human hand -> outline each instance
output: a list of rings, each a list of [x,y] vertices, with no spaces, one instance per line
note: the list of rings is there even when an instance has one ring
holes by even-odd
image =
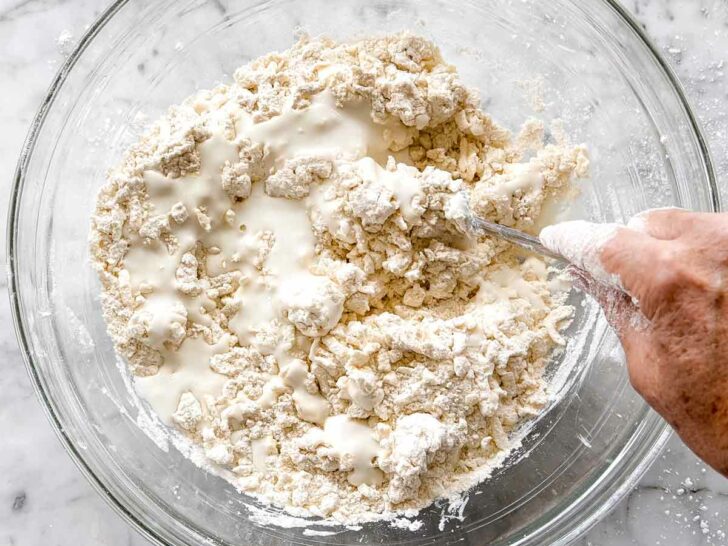
[[[669,422],[688,446],[707,463],[728,477],[728,214],[697,213],[676,209],[665,209],[646,212],[615,232],[599,249],[598,256],[605,271],[618,276],[629,295],[597,281],[591,275],[577,274],[576,284],[598,300],[623,343],[631,383],[647,402]]]

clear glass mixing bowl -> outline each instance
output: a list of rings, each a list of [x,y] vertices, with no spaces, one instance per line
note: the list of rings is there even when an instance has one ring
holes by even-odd
[[[374,523],[328,536],[312,536],[303,530],[262,526],[249,518],[257,504],[220,478],[199,469],[158,433],[145,409],[128,390],[128,376],[117,360],[100,314],[97,281],[89,265],[86,242],[89,214],[107,168],[118,161],[122,150],[138,136],[139,111],[153,118],[194,91],[226,80],[236,67],[264,53],[289,47],[297,33],[326,34],[342,39],[407,29],[433,38],[468,83],[481,89],[484,108],[513,130],[529,115],[528,91],[543,87],[545,120],[561,118],[568,135],[591,146],[594,178],[586,184],[571,214],[596,220],[621,220],[644,208],[672,205],[707,211],[720,209],[708,155],[696,122],[674,77],[631,18],[613,1],[399,0],[144,1],[130,0],[115,3],[88,32],[56,78],[35,120],[19,164],[10,213],[9,236],[10,287],[18,336],[40,398],[69,452],[94,485],[124,517],[153,540],[170,544],[393,543],[556,544],[571,541],[601,517],[632,487],[666,441],[669,429],[629,387],[618,343],[590,301],[573,296],[579,310],[570,350],[551,367],[558,395],[548,411],[530,429],[523,446],[493,477],[474,489],[461,512],[450,513],[441,501],[420,514],[425,526],[414,532]]]

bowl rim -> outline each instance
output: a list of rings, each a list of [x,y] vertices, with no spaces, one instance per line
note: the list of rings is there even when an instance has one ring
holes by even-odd
[[[105,26],[130,0],[115,0],[88,28],[56,73],[31,123],[22,147],[13,178],[9,201],[6,237],[6,261],[8,280],[8,292],[14,329],[23,360],[35,392],[59,440],[74,463],[102,499],[136,531],[151,542],[162,546],[166,544],[164,538],[133,513],[105,484],[93,470],[65,430],[58,412],[45,389],[32,358],[27,327],[22,316],[18,294],[18,282],[16,252],[16,229],[20,199],[28,165],[46,118],[66,78],[86,49]],[[632,30],[645,47],[674,90],[688,120],[704,165],[711,196],[711,204],[714,211],[721,211],[721,205],[714,165],[706,138],[680,81],[673,68],[668,64],[636,18],[616,0],[597,0],[613,10],[617,17]],[[662,421],[654,434],[654,442],[642,450],[644,455],[617,487],[603,495],[607,497],[598,509],[571,514],[573,524],[562,527],[559,542],[570,543],[584,534],[610,512],[637,483],[661,453],[673,432],[666,422]]]

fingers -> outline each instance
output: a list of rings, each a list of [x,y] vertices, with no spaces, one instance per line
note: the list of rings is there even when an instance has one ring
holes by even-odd
[[[695,266],[686,256],[685,250],[694,248],[695,224],[703,215],[679,209],[660,209],[646,212],[632,219],[627,227],[611,224],[597,224],[581,221],[566,222],[544,228],[539,236],[546,247],[563,255],[578,267],[587,271],[602,283],[620,285],[637,300],[645,316],[651,320],[655,317],[658,309],[674,299],[690,278],[689,270]]]

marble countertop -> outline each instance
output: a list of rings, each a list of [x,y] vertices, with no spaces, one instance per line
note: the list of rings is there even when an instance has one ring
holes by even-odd
[[[140,546],[150,544],[133,530],[95,492],[74,465],[55,436],[32,389],[15,340],[8,303],[5,261],[0,263],[0,359],[4,367],[0,379],[0,430],[2,434],[0,465],[0,546],[113,545]],[[0,225],[5,221],[13,172],[28,126],[58,66],[89,23],[105,8],[108,0],[0,0]],[[704,465],[674,436],[667,449],[637,486],[610,515],[577,542],[581,545],[675,545],[728,544],[728,481]],[[724,0],[628,0],[624,4],[637,17],[678,74],[699,117],[709,142],[721,183],[722,198],[728,203],[728,38],[728,3]],[[0,239],[0,256],[5,254],[5,236]]]

